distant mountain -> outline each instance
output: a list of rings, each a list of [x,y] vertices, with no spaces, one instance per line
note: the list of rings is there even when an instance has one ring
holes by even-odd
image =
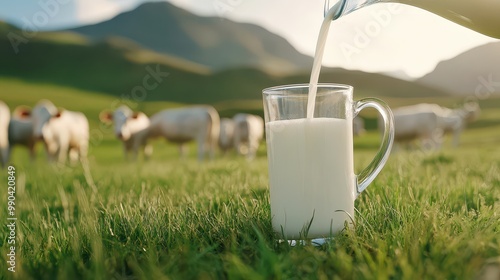
[[[474,48],[459,55],[451,59],[441,62],[436,66],[435,70],[417,80],[418,83],[438,88],[449,92],[456,95],[471,95],[475,94],[476,90],[483,94],[491,93],[500,94],[500,42],[493,42]]]
[[[278,74],[289,73],[296,71],[308,69],[312,66],[312,58],[300,53],[285,39],[276,35],[257,25],[234,22],[223,18],[198,16],[175,6],[167,2],[157,2],[155,3],[146,3],[131,11],[123,13],[110,20],[93,25],[76,28],[71,30],[89,37],[95,40],[101,40],[110,36],[117,36],[129,39],[136,42],[144,47],[160,53],[172,55],[189,60],[216,70],[243,67],[251,67]]]
[[[409,81],[416,80],[416,79],[407,74],[405,71],[401,70],[394,70],[396,71],[391,71],[383,72],[379,73],[388,76],[389,76],[400,79]]]
[[[239,68],[213,72],[205,66],[174,56],[162,54],[143,48],[130,40],[119,37],[108,37],[104,41],[92,42],[82,35],[69,32],[41,32],[27,42],[19,46],[19,53],[15,54],[7,36],[8,32],[22,34],[21,30],[0,22],[0,51],[2,58],[0,65],[0,77],[11,77],[22,80],[61,85],[104,93],[117,97],[116,102],[123,102],[135,96],[141,96],[140,101],[167,101],[183,103],[202,103],[215,104],[226,101],[255,100],[260,104],[262,88],[293,83],[307,83],[309,79],[309,71],[287,76],[276,76],[254,68]],[[349,70],[324,68],[320,78],[321,82],[345,83],[355,86],[355,98],[367,96],[404,98],[434,96],[447,96],[444,92],[410,82],[382,75]],[[152,72],[160,71],[163,75],[157,84]],[[9,94],[0,85],[0,94]]]
[[[169,76],[155,87],[149,87],[146,100],[170,100],[189,99],[188,95],[181,98],[175,96],[170,97],[168,93],[175,92],[184,93],[196,86],[190,83],[205,79],[211,73],[206,67],[172,56],[163,55],[147,50],[121,38],[109,38],[98,43],[92,43],[84,36],[69,32],[41,32],[24,44],[19,45],[19,52],[15,54],[6,32],[11,32],[22,35],[21,30],[12,27],[6,28],[4,24],[0,24],[0,52],[2,56],[2,63],[0,63],[0,76],[18,78],[23,80],[63,85],[110,94],[124,99],[132,97],[132,90],[138,86],[143,86],[145,77],[158,68],[162,72],[168,72]],[[148,84],[153,84],[156,80],[148,80]],[[2,95],[5,91],[0,88]]]
[[[347,84],[354,87],[354,98],[366,97],[395,98],[416,98],[439,97],[451,97],[447,92],[424,85],[405,80],[395,78],[377,73],[369,73],[358,71],[347,70],[340,68],[323,68],[320,77],[320,82]],[[289,76],[285,78],[285,83],[295,83],[298,81],[304,82],[309,80],[309,73],[299,75]]]

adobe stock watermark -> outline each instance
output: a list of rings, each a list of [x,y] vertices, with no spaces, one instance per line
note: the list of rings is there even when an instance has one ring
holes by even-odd
[[[17,249],[16,245],[17,227],[16,202],[16,168],[13,166],[8,166],[7,171],[7,206],[6,204],[7,212],[6,224],[7,232],[6,237],[7,249],[8,253],[6,255],[7,257],[8,271],[12,272],[16,272],[16,262],[18,253],[16,254]]]
[[[38,5],[40,9],[31,16],[30,18],[26,17],[21,18],[22,23],[21,32],[15,32],[11,31],[6,35],[9,41],[15,54],[19,53],[21,44],[26,44],[34,37],[39,33],[41,28],[45,27],[60,11],[62,6],[68,4],[73,0],[39,0]]]
[[[478,76],[477,79],[478,83],[474,90],[474,94],[469,96],[465,98],[465,103],[473,102],[477,102],[479,100],[485,100],[490,98],[492,94],[496,93],[500,93],[500,81],[494,81],[493,74],[492,72],[487,76]],[[497,76],[500,76],[500,71]]]
[[[227,14],[232,12],[244,2],[246,0],[213,0],[212,4],[214,9],[219,17],[221,17]]]
[[[368,48],[374,39],[380,35],[384,28],[390,25],[392,21],[394,16],[400,14],[402,10],[402,5],[395,3],[391,3],[386,5],[386,9],[371,12],[372,19],[365,24],[364,28],[355,27],[355,33],[352,39],[352,42],[342,42],[339,46],[344,57],[351,63],[353,56],[361,53],[364,49]]]
[[[113,100],[108,108],[113,111],[123,104],[131,108],[137,108],[139,102],[144,101],[152,90],[154,90],[171,74],[162,70],[159,63],[154,68],[149,65],[145,67],[146,75],[142,77],[141,83],[132,88],[129,93],[122,94],[119,98]],[[98,128],[92,129],[89,136],[90,140],[89,141],[91,145],[98,145],[104,138],[104,133],[110,132],[113,128],[101,122]]]

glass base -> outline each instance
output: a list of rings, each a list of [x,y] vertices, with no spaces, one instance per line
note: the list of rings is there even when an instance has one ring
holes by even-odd
[[[316,239],[304,240],[285,240],[281,239],[277,241],[281,244],[287,242],[289,246],[294,247],[298,245],[304,246],[309,245],[311,245],[317,247],[321,246],[331,241],[334,238],[314,238]]]

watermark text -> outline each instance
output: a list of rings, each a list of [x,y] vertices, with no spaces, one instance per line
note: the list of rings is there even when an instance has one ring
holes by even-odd
[[[14,166],[9,166],[7,170],[7,218],[7,222],[6,226],[8,231],[7,238],[7,243],[8,249],[7,258],[8,270],[11,272],[15,272],[16,266],[16,224],[17,220],[16,215],[16,170]]]

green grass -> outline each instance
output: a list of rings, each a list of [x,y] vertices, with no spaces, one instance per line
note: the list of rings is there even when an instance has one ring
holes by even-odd
[[[347,230],[322,247],[303,246],[291,247],[275,241],[277,237],[271,226],[267,166],[265,146],[261,146],[256,161],[248,162],[233,155],[203,163],[197,163],[193,144],[188,159],[179,160],[176,147],[154,140],[154,153],[150,162],[124,163],[121,144],[107,131],[103,131],[104,139],[92,143],[89,158],[89,167],[48,165],[39,144],[37,161],[30,163],[25,149],[15,148],[12,161],[17,170],[16,211],[17,222],[16,249],[17,264],[15,274],[7,271],[7,228],[0,229],[0,278],[27,279],[475,279],[487,263],[500,263],[500,124],[493,108],[484,111],[476,126],[465,131],[460,149],[453,149],[447,144],[442,152],[402,151],[393,154],[385,168],[370,187],[356,199],[356,226]],[[4,79],[0,81],[14,95],[2,96],[10,105],[31,104],[39,98],[19,93],[36,90],[40,95],[72,110],[82,109],[91,119],[91,129],[99,129],[96,114],[114,100],[98,93]],[[358,171],[369,163],[378,146],[379,135],[372,130],[355,140],[355,166]],[[6,225],[7,173],[2,169],[0,176],[3,192],[0,196],[0,218]],[[156,110],[162,104],[142,103],[140,107],[149,112]],[[66,98],[55,100],[64,91]]]
[[[250,162],[231,156],[202,164],[196,162],[194,154],[184,161],[178,160],[175,148],[155,141],[156,152],[150,162],[124,163],[118,142],[105,141],[92,149],[89,174],[80,167],[46,165],[42,154],[36,163],[28,163],[26,151],[17,149],[14,158],[17,180],[16,215],[18,219],[17,244],[18,264],[16,273],[12,274],[6,268],[6,253],[2,254],[1,274],[19,279],[262,279],[270,278],[355,279],[473,279],[488,260],[500,257],[500,223],[498,216],[500,209],[500,151],[491,147],[448,150],[438,153],[401,152],[393,155],[380,176],[356,201],[356,225],[322,247],[299,246],[291,247],[275,242],[276,236],[271,229],[267,169],[264,146],[255,162]],[[366,165],[372,150],[356,151],[356,161]],[[3,229],[0,234],[4,250],[7,232]],[[6,192],[1,197],[2,205],[6,205]],[[3,170],[0,180],[6,182],[6,174]],[[1,219],[5,220],[6,214],[3,209]]]

